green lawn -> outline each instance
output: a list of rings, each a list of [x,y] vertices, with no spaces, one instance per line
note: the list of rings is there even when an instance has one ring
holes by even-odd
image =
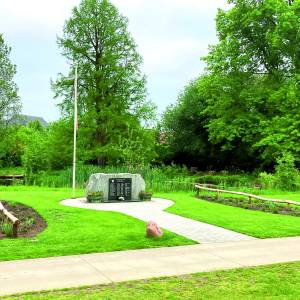
[[[289,299],[300,299],[300,262],[283,264],[260,267],[205,273],[176,277],[162,278],[121,283],[104,286],[85,287],[85,288],[39,293],[34,293],[12,297],[8,297],[3,299],[20,299],[24,300],[39,299],[105,299],[109,300],[122,299],[130,300],[183,299],[229,299],[233,300],[242,299],[276,299],[280,300]]]
[[[279,215],[258,211],[248,210],[221,204],[214,203],[202,200],[196,199],[194,193],[182,192],[178,192],[174,193],[159,193],[154,196],[173,200],[176,204],[166,210],[173,213],[196,220],[219,226],[252,236],[260,238],[285,237],[290,236],[300,236],[300,218],[291,216]],[[283,198],[291,195],[282,194]],[[297,198],[297,194],[293,194],[295,199]]]
[[[33,207],[44,217],[48,224],[47,229],[35,238],[10,239],[0,240],[0,261],[30,258],[66,255],[134,249],[193,244],[194,242],[167,231],[162,239],[146,239],[145,234],[145,223],[128,216],[113,212],[103,212],[66,207],[59,204],[60,200],[70,197],[71,189],[60,189],[37,187],[20,187],[0,187],[0,199],[20,202]],[[196,199],[192,193],[185,192],[159,193],[154,196],[173,200],[176,204],[167,211],[180,215],[226,228],[260,238],[295,236],[300,235],[300,217],[295,217],[271,214],[258,211],[252,211]],[[82,195],[84,191],[78,191],[78,196]],[[292,195],[297,199],[297,193]],[[288,196],[282,193],[282,197]]]
[[[60,200],[71,197],[71,189],[55,189],[39,187],[21,187],[0,187],[0,199],[19,202],[34,207],[47,222],[49,227],[35,238],[4,239],[0,241],[0,261],[31,258],[57,256],[87,253],[114,251],[132,249],[147,248],[193,244],[194,242],[170,232],[165,231],[165,235],[160,239],[147,239],[145,236],[145,223],[134,218],[113,212],[103,212],[66,207],[59,204]],[[83,190],[78,192],[83,194]]]

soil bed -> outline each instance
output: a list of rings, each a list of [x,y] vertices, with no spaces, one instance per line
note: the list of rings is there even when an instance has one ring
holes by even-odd
[[[10,212],[17,218],[21,221],[18,231],[18,237],[28,238],[31,237],[35,237],[39,233],[43,231],[47,226],[47,224],[43,218],[32,208],[23,204],[18,203],[14,203],[1,200],[1,202],[5,208]],[[0,240],[8,237],[2,232],[0,226]],[[0,215],[0,224],[3,220]]]
[[[297,206],[281,204],[268,202],[260,200],[253,199],[250,201],[245,199],[239,198],[233,198],[229,197],[225,198],[220,198],[209,196],[198,196],[197,198],[208,201],[222,204],[227,205],[238,207],[251,210],[257,210],[275,214],[289,215],[293,216],[300,217],[300,210]]]

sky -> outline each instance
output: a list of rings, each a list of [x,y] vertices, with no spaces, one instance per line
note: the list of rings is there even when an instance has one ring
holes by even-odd
[[[209,45],[217,42],[215,27],[215,18],[218,8],[228,9],[227,0],[211,0],[207,1],[193,0],[111,0],[118,8],[121,13],[129,18],[129,29],[138,46],[138,51],[144,59],[142,69],[147,77],[149,98],[157,105],[159,114],[163,113],[167,106],[175,102],[179,93],[188,82],[203,72],[205,65],[199,58],[207,54]],[[7,44],[12,47],[10,59],[17,67],[17,73],[15,77],[23,107],[23,113],[42,117],[49,122],[58,119],[60,115],[50,87],[50,78],[55,79],[58,73],[67,73],[68,66],[56,43],[57,36],[61,36],[64,22],[70,17],[72,8],[80,3],[80,0],[0,0],[0,33],[2,33]]]

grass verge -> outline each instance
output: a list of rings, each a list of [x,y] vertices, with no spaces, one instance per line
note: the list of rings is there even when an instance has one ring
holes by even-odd
[[[229,299],[233,300],[238,299],[300,299],[300,262],[295,263],[281,264],[267,266],[206,273],[201,273],[177,277],[161,278],[156,279],[135,281],[108,285],[109,286],[97,286],[66,290],[27,294],[9,297],[3,298],[8,300],[20,299],[24,300],[41,299],[102,299],[124,299],[128,300],[133,299],[137,300],[174,299]]]

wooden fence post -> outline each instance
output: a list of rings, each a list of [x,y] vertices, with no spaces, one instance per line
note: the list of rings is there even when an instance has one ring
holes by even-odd
[[[240,195],[241,196],[248,197],[249,204],[254,199],[267,202],[279,203],[286,204],[288,208],[291,205],[300,206],[300,200],[299,202],[297,201],[287,200],[277,199],[267,198],[259,196],[252,194],[241,192],[232,191],[214,188],[210,188],[205,185],[197,184],[195,186],[197,189],[197,194],[198,196],[201,190],[215,192],[217,193],[216,197],[219,199],[221,193],[230,194]]]
[[[13,236],[16,237],[18,236],[18,227],[20,223],[20,220],[19,220],[13,215],[3,207],[2,203],[0,201],[0,212],[2,212],[5,217],[13,224]]]

